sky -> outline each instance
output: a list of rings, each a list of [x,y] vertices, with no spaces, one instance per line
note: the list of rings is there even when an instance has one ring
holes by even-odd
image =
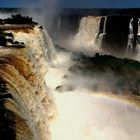
[[[0,0],[0,7],[41,7],[43,5],[53,5],[58,7],[62,7],[77,8],[140,8],[140,0]]]

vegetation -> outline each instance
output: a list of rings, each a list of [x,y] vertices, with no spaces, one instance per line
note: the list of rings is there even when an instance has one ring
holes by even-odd
[[[140,96],[140,62],[139,62],[135,60],[125,58],[123,59],[108,55],[101,55],[97,54],[93,57],[88,57],[81,54],[78,61],[72,66],[69,69],[70,74],[69,74],[65,76],[67,79],[71,79],[79,75],[83,77],[92,77],[96,82],[90,83],[94,85],[92,85],[93,90],[100,90],[98,91],[110,90],[116,94],[125,94],[129,93]],[[61,91],[62,87],[57,87],[59,91],[60,89]]]
[[[88,57],[82,54],[81,55],[80,59],[81,59],[79,63],[78,61],[77,67],[81,67],[88,70],[90,66],[90,68],[93,72],[94,71],[106,72],[111,71],[114,73],[121,75],[126,74],[135,73],[140,71],[140,62],[138,62],[138,61],[126,58],[123,59],[114,57],[115,56],[107,55],[99,55],[98,53],[93,57]],[[84,68],[83,66],[84,64]]]
[[[39,23],[34,22],[32,18],[28,16],[23,16],[20,14],[16,14],[18,15],[13,15],[9,18],[5,19],[0,19],[0,24],[27,24],[36,25]]]

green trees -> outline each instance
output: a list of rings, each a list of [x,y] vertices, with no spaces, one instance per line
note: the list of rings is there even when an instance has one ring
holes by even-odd
[[[37,25],[37,23],[33,21],[33,19],[31,17],[27,16],[23,16],[20,14],[16,14],[18,15],[13,15],[9,18],[5,19],[2,21],[0,21],[0,23],[7,24],[28,24]]]

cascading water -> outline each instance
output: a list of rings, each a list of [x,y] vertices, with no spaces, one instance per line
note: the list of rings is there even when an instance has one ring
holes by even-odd
[[[81,18],[80,25],[79,24],[79,29],[78,33],[74,36],[74,38],[71,42],[70,44],[73,46],[74,46],[73,49],[82,51],[84,53],[88,52],[86,53],[89,54],[89,53],[94,51],[95,46],[95,43],[96,37],[99,31],[100,17],[87,16],[89,17],[85,17]],[[96,49],[97,51],[97,46]],[[94,47],[92,47],[93,45]]]
[[[4,139],[15,140],[46,140],[50,139],[49,123],[55,115],[55,108],[53,102],[53,98],[45,84],[44,76],[48,69],[48,64],[51,59],[56,57],[54,51],[53,52],[53,58],[51,55],[51,48],[53,49],[53,44],[51,44],[51,40],[48,44],[43,40],[49,40],[49,36],[45,37],[43,29],[39,28],[39,26],[35,25],[20,25],[14,24],[10,25],[5,24],[0,26],[0,28],[4,30],[0,32],[2,38],[5,42],[2,44],[1,42],[0,55],[0,70],[1,84],[0,82],[1,90],[0,94],[1,96],[1,104],[0,111],[3,116],[3,106],[5,109],[5,120],[2,121],[3,117],[0,115],[0,127],[1,129],[0,134]],[[44,53],[50,46],[49,52],[51,57],[48,57],[48,53]],[[14,134],[10,136],[10,132],[12,133]],[[6,135],[6,132],[9,132],[9,134]],[[2,122],[5,121],[6,125]],[[9,123],[9,127],[8,125],[7,121]]]
[[[133,140],[139,140],[140,136],[139,131],[140,127],[140,123],[139,119],[140,115],[140,108],[139,85],[133,78],[139,78],[140,63],[136,61],[125,59],[124,61],[110,56],[100,56],[97,53],[94,58],[90,57],[90,58],[78,52],[68,51],[67,49],[57,48],[57,56],[55,56],[55,51],[51,39],[45,31],[40,26],[34,26],[36,27],[20,29],[15,27],[15,29],[6,30],[5,33],[12,33],[14,37],[13,39],[22,43],[21,48],[14,48],[14,45],[9,46],[4,48],[4,45],[0,50],[0,77],[4,80],[8,90],[11,94],[10,99],[4,101],[4,105],[15,114],[17,139],[22,140],[26,139],[41,140]],[[90,41],[94,44],[92,40],[95,36],[96,30],[99,25],[98,18],[94,18],[88,17],[87,20],[83,18],[84,24],[81,20],[81,24],[79,34],[80,37],[79,42],[88,35],[88,39],[84,40],[88,47],[85,49],[90,49]],[[48,65],[49,61],[53,62],[57,58],[58,62],[57,67],[52,67]],[[99,49],[95,48],[89,53],[94,54]],[[116,62],[115,68],[112,63]],[[90,28],[94,28],[91,33]],[[46,81],[47,89],[44,83]],[[54,99],[52,96],[50,93],[53,93]],[[126,66],[130,64],[130,68]],[[132,64],[136,65],[136,67],[131,65]],[[106,63],[103,62],[104,58]],[[84,35],[82,32],[84,29]],[[85,50],[80,50],[81,52]]]
[[[124,73],[117,76],[118,72],[124,72],[125,68],[119,69],[123,66],[123,59],[121,63],[121,66],[110,57],[109,65],[112,65],[112,63],[116,63],[118,65],[115,69],[117,70],[111,70],[108,66],[102,67],[102,61],[109,61],[104,58],[109,56],[101,57],[97,53],[95,59],[95,60],[79,54],[81,52],[87,55],[87,51],[86,54],[81,47],[78,51],[78,49],[64,49],[57,48],[57,55],[58,63],[57,68],[49,68],[46,77],[46,83],[50,88],[54,94],[55,103],[57,110],[57,115],[58,115],[52,124],[51,127],[52,140],[59,140],[57,139],[66,140],[133,140],[140,140],[139,128],[140,130],[140,123],[139,119],[140,115],[139,96],[133,95],[133,86],[137,89],[134,93],[140,94],[138,89],[139,85],[138,83],[136,87],[134,81],[132,85],[127,83],[125,86],[128,77],[139,77],[139,73],[140,67],[138,66],[136,71],[130,72],[130,76],[129,74],[123,77]],[[82,20],[79,33],[74,37],[79,39],[79,47],[86,45],[85,50],[89,49],[90,55],[100,51],[101,52],[103,51],[96,48],[90,49],[90,42],[94,48],[94,41],[96,34],[95,30],[98,25],[99,28],[99,23],[93,24],[94,20],[98,21],[98,18],[96,19],[88,17],[86,22],[86,18],[83,18]],[[127,65],[125,62],[130,60],[124,60],[125,66]],[[95,67],[97,67],[96,63],[98,63],[99,69]],[[73,45],[73,47],[77,47],[77,44]],[[132,92],[130,87],[128,86],[132,86]],[[89,23],[92,19],[93,22]],[[92,31],[89,29],[93,28]],[[88,37],[87,40],[84,38]],[[94,24],[96,26],[94,29]]]
[[[56,56],[54,47],[52,41],[47,32],[48,31],[44,29],[40,29],[43,27],[38,28],[40,27],[35,27],[33,32],[27,33],[29,32],[25,33],[27,32],[23,33],[21,32],[13,33],[15,34],[15,38],[17,41],[21,41],[26,42],[29,47],[33,45],[35,47],[31,48],[33,49],[33,53],[35,53],[35,58],[36,56],[38,61],[41,57],[41,60],[39,61],[43,61],[39,63],[42,65],[43,65],[44,69],[46,68],[47,71],[47,66],[44,66],[49,64],[47,63],[53,64],[56,60]],[[42,59],[46,58],[45,59],[45,60]],[[29,39],[30,36],[30,41]]]
[[[46,43],[43,45],[44,50],[43,48],[43,52],[46,53],[48,53],[44,55],[47,57],[48,57],[48,62],[53,65],[55,65],[56,61],[55,63],[56,59],[56,53],[52,40],[49,35],[47,31],[47,30],[44,29],[43,31],[42,29],[44,41],[42,41]],[[46,50],[47,48],[47,52]]]
[[[124,54],[126,57],[130,57],[136,55],[138,51],[138,43],[139,45],[138,38],[138,19],[137,17],[127,16],[105,16],[107,17],[102,17],[100,21],[100,25],[98,34],[96,38],[97,38],[97,45],[103,49],[106,53],[110,53],[112,55],[120,57],[124,57]]]
[[[75,37],[75,39],[79,44],[79,45],[83,44],[84,45],[94,45],[94,42],[99,29],[98,30],[100,22],[100,17],[97,17],[89,16],[87,17],[83,17],[80,22],[79,31]],[[88,43],[90,44],[87,44]]]

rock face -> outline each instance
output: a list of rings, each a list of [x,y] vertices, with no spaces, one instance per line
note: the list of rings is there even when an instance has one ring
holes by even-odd
[[[49,125],[49,121],[53,118],[54,114],[54,105],[52,101],[52,98],[45,84],[43,75],[44,76],[47,71],[48,62],[55,58],[55,54],[51,40],[50,39],[49,45],[45,43],[44,33],[43,29],[36,26],[32,28],[24,28],[9,30],[7,28],[5,32],[12,33],[14,40],[19,42],[23,42],[25,47],[18,48],[11,44],[10,46],[2,46],[0,49],[0,78],[2,82],[5,86],[6,90],[4,93],[0,91],[1,96],[0,97],[0,105],[1,103],[0,111],[2,115],[0,115],[1,121],[6,120],[1,116],[7,114],[7,120],[11,129],[7,129],[14,135],[3,135],[7,133],[4,131],[8,125],[6,126],[0,125],[1,129],[0,136],[4,136],[5,139],[12,140],[50,140]],[[52,55],[48,56],[48,53],[53,53],[53,58]],[[0,124],[6,123],[4,122],[0,122]],[[5,111],[1,110],[4,108]],[[3,86],[3,84],[0,85]]]

